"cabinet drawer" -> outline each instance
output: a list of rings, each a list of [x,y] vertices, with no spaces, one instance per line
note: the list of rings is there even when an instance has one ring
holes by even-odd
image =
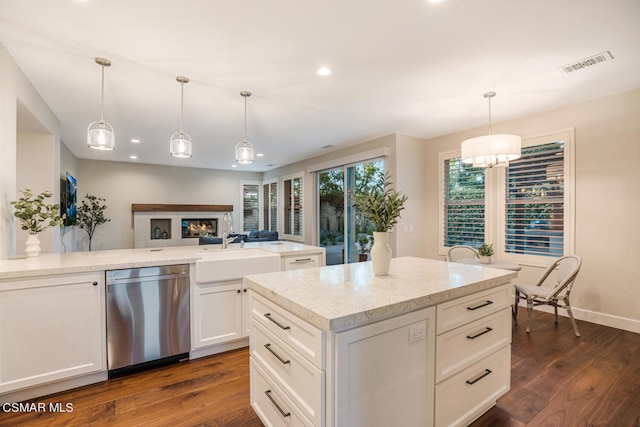
[[[435,426],[450,426],[467,425],[495,404],[496,400],[510,389],[510,346],[505,346],[504,348],[446,380],[436,386],[436,401]]]
[[[476,320],[489,314],[494,313],[510,306],[512,299],[512,285],[508,284],[502,286],[440,304],[437,307],[436,333],[441,334],[462,325]]]
[[[308,254],[310,255],[305,255],[287,256],[283,258],[283,263],[282,270],[289,270],[304,269],[318,267],[323,266],[321,254]]]
[[[511,339],[511,311],[507,308],[468,324],[462,326],[437,337],[436,354],[436,383],[478,361],[489,354],[510,343]]]
[[[268,427],[273,427],[288,426],[292,427],[305,426],[313,426],[313,424],[305,418],[300,411],[277,385],[271,380],[266,372],[251,358],[250,360],[251,404],[263,423]]]
[[[252,292],[249,301],[252,318],[259,323],[308,360],[319,369],[323,369],[323,334],[321,330],[311,325],[267,300]]]
[[[317,368],[274,335],[269,332],[258,323],[254,322],[251,332],[251,356],[278,384],[288,396],[314,425],[320,425],[321,419],[323,381],[324,377],[323,372]]]

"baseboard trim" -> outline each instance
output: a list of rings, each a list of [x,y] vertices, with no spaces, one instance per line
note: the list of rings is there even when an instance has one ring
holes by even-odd
[[[189,353],[189,359],[195,359],[208,356],[249,346],[249,339],[250,338],[246,337],[232,342],[219,344],[206,347],[194,350]]]
[[[574,317],[578,320],[584,321],[636,333],[640,333],[640,320],[632,319],[578,308],[572,307]],[[537,306],[533,309],[540,311],[553,314],[554,311],[552,306]],[[524,310],[526,314],[526,301],[520,301],[519,306],[519,310]],[[566,310],[562,309],[558,310],[560,316],[568,317]]]

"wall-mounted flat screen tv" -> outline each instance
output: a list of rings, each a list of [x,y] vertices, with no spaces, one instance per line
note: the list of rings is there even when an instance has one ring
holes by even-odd
[[[66,172],[66,194],[64,206],[64,211],[66,215],[65,224],[67,226],[76,224],[77,216],[77,180],[68,172]]]

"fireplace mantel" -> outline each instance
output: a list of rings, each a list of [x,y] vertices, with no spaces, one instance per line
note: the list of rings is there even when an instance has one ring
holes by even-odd
[[[132,212],[233,212],[233,205],[212,205],[190,204],[132,204],[131,208]]]

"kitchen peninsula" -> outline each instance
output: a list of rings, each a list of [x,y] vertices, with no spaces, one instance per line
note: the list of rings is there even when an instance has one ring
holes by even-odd
[[[510,384],[511,299],[512,295],[511,279],[518,277],[516,272],[411,257],[393,258],[389,276],[374,276],[371,262],[248,276],[243,279],[252,291],[249,299],[251,318],[251,404],[266,425],[280,425],[287,419],[293,425],[334,426],[443,425],[467,425],[495,404],[496,399],[508,391]]]
[[[248,345],[248,331],[247,291],[242,292],[242,275],[256,272],[324,266],[324,249],[293,242],[256,242],[243,245],[232,244],[225,251],[218,245],[113,250],[84,252],[43,254],[36,258],[0,260],[0,402],[15,402],[101,381],[107,379],[107,294],[106,271],[180,265],[190,271],[189,298],[186,305],[188,321],[184,333],[191,336],[190,359]],[[211,316],[217,316],[216,322],[211,322]]]

